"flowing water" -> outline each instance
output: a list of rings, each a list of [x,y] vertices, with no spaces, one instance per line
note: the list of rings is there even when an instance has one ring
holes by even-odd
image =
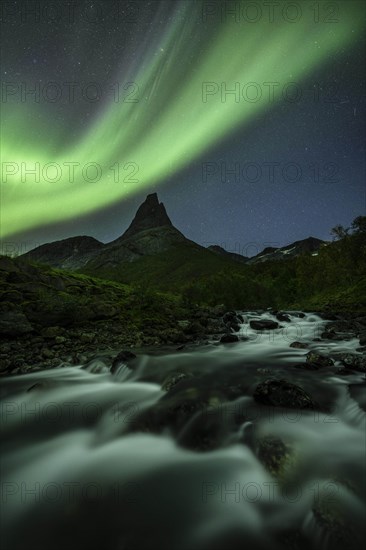
[[[260,333],[249,329],[248,321],[253,318],[274,319],[269,313],[245,312],[240,334],[249,340],[227,345],[211,344],[179,351],[140,355],[129,367],[123,363],[113,375],[105,365],[103,355],[86,367],[64,367],[2,379],[2,547],[9,550],[37,549],[176,550],[206,550],[256,548],[362,548],[365,541],[363,531],[365,515],[365,428],[366,395],[364,374],[353,371],[346,376],[339,374],[340,363],[314,371],[299,368],[310,348],[318,352],[355,351],[359,341],[316,341],[326,322],[311,313],[302,318],[293,313],[290,323],[282,323],[282,329]],[[253,389],[267,378],[285,379],[302,387],[317,403],[315,410],[284,409],[260,405],[253,400]],[[185,387],[185,398],[194,396],[200,407],[172,421],[166,409],[160,407],[167,395],[161,386],[169,373],[188,373],[190,377],[173,388],[173,397],[179,401],[179,387]],[[258,452],[261,441],[282,442],[286,450],[280,471],[266,467]],[[156,408],[166,412],[169,421],[160,418],[159,429],[151,429]],[[294,339],[309,343],[309,349],[289,348]],[[204,437],[208,437],[207,449],[201,445]]]

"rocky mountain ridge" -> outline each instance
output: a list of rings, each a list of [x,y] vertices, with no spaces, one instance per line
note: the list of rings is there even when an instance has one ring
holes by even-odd
[[[272,260],[283,260],[297,256],[303,253],[310,253],[316,256],[318,250],[327,243],[319,239],[312,237],[292,243],[280,248],[268,247],[254,257],[250,258],[228,251],[217,245],[205,248],[185,237],[172,223],[166,211],[164,204],[159,201],[157,194],[153,193],[148,195],[138,209],[134,218],[128,228],[120,237],[109,243],[103,243],[92,237],[86,236],[78,236],[42,245],[23,255],[26,259],[35,261],[58,268],[76,270],[87,269],[89,273],[94,271],[113,269],[119,269],[121,264],[133,262],[147,256],[155,256],[173,249],[182,244],[193,251],[199,251],[203,254],[213,254],[225,260],[240,263],[254,264]]]

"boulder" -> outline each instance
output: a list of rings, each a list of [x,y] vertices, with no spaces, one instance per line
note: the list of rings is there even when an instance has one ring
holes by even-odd
[[[192,377],[192,375],[187,373],[181,373],[177,372],[179,373],[174,373],[170,375],[166,378],[162,384],[162,389],[168,392],[169,391],[174,387],[176,386],[184,380],[186,380]]]
[[[291,320],[289,316],[286,314],[281,312],[276,315],[277,320],[281,322],[291,322]]]
[[[290,445],[284,443],[281,438],[270,436],[266,436],[258,440],[257,444],[256,453],[259,460],[274,477],[280,479],[285,477],[288,469],[292,466],[294,459],[294,452]]]
[[[233,334],[225,334],[221,337],[220,342],[223,343],[232,343],[237,342],[239,341],[239,337],[237,335]]]
[[[317,352],[311,351],[306,355],[306,363],[309,364],[315,365],[317,368],[326,367],[334,365],[334,361],[330,358]]]
[[[290,344],[291,349],[292,348],[300,349],[304,349],[308,348],[308,344],[303,342],[295,341]]]
[[[340,361],[344,366],[347,369],[353,370],[365,373],[366,371],[366,357],[363,355],[361,355],[354,353],[333,352],[332,356],[335,360]]]
[[[255,330],[271,330],[276,329],[280,326],[277,322],[270,320],[251,320],[250,323],[250,327]]]
[[[299,386],[292,384],[285,380],[267,379],[256,387],[253,396],[255,400],[259,403],[270,406],[303,409],[312,409],[315,407],[315,403],[311,397]]]

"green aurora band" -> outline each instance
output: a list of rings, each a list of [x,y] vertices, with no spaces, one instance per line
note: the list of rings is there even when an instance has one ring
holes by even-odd
[[[2,237],[8,237],[22,231],[86,214],[109,205],[145,188],[164,182],[222,140],[282,99],[282,90],[291,82],[299,83],[330,56],[353,44],[363,30],[363,9],[361,4],[350,2],[340,3],[339,21],[334,23],[315,22],[308,2],[296,2],[302,6],[303,15],[295,24],[284,20],[270,22],[267,17],[253,24],[244,21],[236,22],[231,18],[215,26],[205,49],[197,50],[196,36],[202,25],[202,5],[186,2],[185,12],[170,24],[157,49],[145,51],[138,68],[131,71],[127,80],[138,84],[138,103],[109,102],[75,143],[60,148],[51,138],[57,131],[49,120],[41,125],[39,113],[21,103],[3,105],[4,119],[2,134]],[[39,182],[30,174],[21,179],[21,162],[30,171],[38,162],[42,168]],[[222,82],[229,92],[239,83],[240,101],[236,102],[233,93],[221,98]],[[97,163],[101,168],[101,175],[92,166],[87,170],[88,182],[81,175],[81,170],[89,163]],[[49,163],[57,163],[61,168],[61,175],[51,166],[42,178],[42,169]],[[74,181],[70,182],[70,165],[65,163],[76,163]],[[273,101],[266,83],[275,83]],[[119,181],[115,181],[115,169],[118,162],[120,167]],[[247,83],[257,83],[259,92],[255,102],[256,86],[246,87]],[[196,57],[189,62],[187,51]],[[212,92],[203,100],[204,90]],[[244,87],[248,96],[243,98]]]

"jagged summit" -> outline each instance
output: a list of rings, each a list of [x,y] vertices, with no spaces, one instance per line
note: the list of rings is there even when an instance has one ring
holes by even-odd
[[[172,223],[166,211],[164,204],[159,202],[158,195],[154,193],[148,195],[143,203],[139,207],[133,220],[128,228],[122,236],[122,238],[128,238],[140,232],[148,229],[152,229],[157,227],[168,226],[172,227]]]
[[[310,253],[315,257],[318,253],[318,249],[324,245],[324,241],[311,237],[291,244],[281,248],[267,248],[252,258],[248,258],[236,253],[227,251],[219,246],[210,246],[208,250],[188,239],[173,225],[166,211],[164,204],[160,202],[156,193],[148,194],[143,203],[139,207],[130,225],[123,235],[111,242],[105,244],[96,240],[92,237],[82,236],[73,237],[56,242],[44,244],[23,255],[31,260],[35,260],[56,267],[74,270],[84,268],[89,273],[111,277],[113,273],[122,273],[128,264],[147,256],[166,254],[164,261],[178,252],[178,256],[184,264],[188,257],[194,263],[197,256],[203,254],[209,265],[212,260],[212,255],[221,256],[223,260],[252,264],[270,260],[281,260],[293,257],[303,253]]]

